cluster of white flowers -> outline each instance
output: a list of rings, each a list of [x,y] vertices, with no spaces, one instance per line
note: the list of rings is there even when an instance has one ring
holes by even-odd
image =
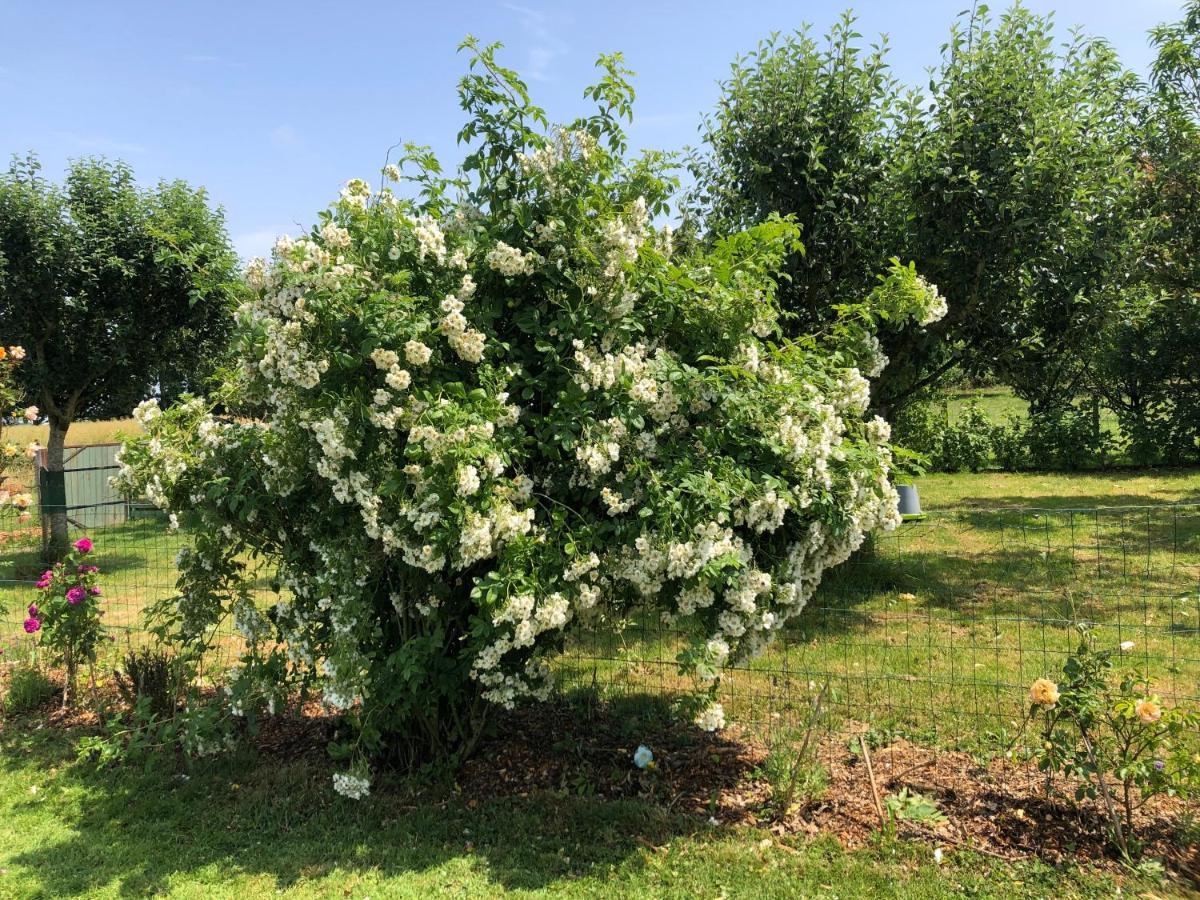
[[[918,283],[925,289],[927,299],[923,307],[916,312],[915,317],[918,324],[922,326],[927,326],[942,319],[948,311],[948,306],[946,300],[939,292],[937,286],[927,281],[922,276],[917,276]]]
[[[758,532],[774,532],[781,526],[788,508],[787,501],[779,496],[775,489],[770,489],[761,497],[753,500],[745,507],[739,506],[735,508],[735,522]]]
[[[327,247],[335,249],[342,249],[349,246],[351,238],[348,230],[330,222],[323,226],[321,230],[321,235]]]
[[[891,434],[891,426],[886,420],[879,416],[875,416],[867,423],[866,430],[866,435],[868,440],[875,445],[885,445],[890,440]]]
[[[867,339],[871,362],[866,371],[867,378],[876,378],[882,373],[889,363],[889,358],[883,351],[882,346],[879,340],[874,334],[870,334]]]
[[[534,270],[538,260],[537,253],[523,253],[518,249],[509,245],[502,241],[498,241],[494,247],[488,252],[486,259],[490,268],[506,276],[511,277],[531,274]]]
[[[574,360],[578,367],[575,380],[585,390],[610,390],[625,379],[636,379],[648,369],[647,349],[642,343],[623,348],[617,352],[599,352],[586,347],[582,340],[576,339],[573,344]]]
[[[421,261],[429,256],[439,264],[444,264],[447,252],[444,234],[437,221],[429,216],[423,216],[413,223],[413,233],[418,243],[418,256]]]
[[[607,249],[607,256],[603,272],[606,278],[618,278],[622,276],[624,267],[637,259],[638,251],[647,238],[649,219],[645,197],[638,197],[626,217],[615,217],[605,224],[603,235],[603,242]]]
[[[705,731],[714,732],[721,729],[725,726],[725,713],[721,704],[714,702],[703,709],[697,716],[695,721],[698,726]]]
[[[365,209],[370,201],[371,191],[369,184],[363,179],[355,178],[348,181],[340,193],[340,202],[351,208]]]
[[[333,787],[337,793],[350,799],[359,800],[363,799],[369,795],[370,783],[368,779],[348,773],[338,773],[333,774]]]
[[[462,467],[458,470],[457,483],[459,494],[464,497],[470,496],[479,490],[481,483],[478,470],[474,465],[469,464]]]
[[[481,332],[472,328],[463,314],[465,303],[474,293],[476,287],[470,274],[464,276],[457,295],[447,294],[440,305],[443,315],[439,323],[439,329],[446,337],[449,344],[461,359],[473,363],[482,361],[486,336]]]
[[[634,498],[623,498],[621,494],[606,486],[601,489],[601,498],[609,515],[614,516],[622,514],[632,509],[635,504]]]
[[[432,355],[432,350],[425,344],[418,340],[413,339],[406,342],[405,347],[405,357],[408,362],[415,366],[423,366],[429,363]]]
[[[577,129],[572,130],[556,128],[544,144],[528,153],[522,152],[518,154],[518,161],[525,175],[537,174],[551,190],[556,190],[561,183],[558,177],[560,167],[576,158],[586,164],[596,152],[597,144],[595,137],[588,131]]]
[[[132,413],[132,417],[138,425],[145,429],[161,414],[161,410],[157,400],[151,399],[139,403],[134,409]]]

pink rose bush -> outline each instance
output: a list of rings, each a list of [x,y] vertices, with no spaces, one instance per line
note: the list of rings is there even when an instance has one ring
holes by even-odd
[[[250,647],[229,679],[230,704],[244,714],[306,685],[347,716],[356,736],[337,751],[359,761],[338,790],[365,796],[367,756],[385,750],[401,760],[454,759],[471,750],[491,707],[547,695],[550,660],[573,627],[605,625],[645,608],[692,631],[696,639],[679,659],[711,702],[698,721],[715,730],[725,722],[714,696],[724,669],[757,653],[805,606],[827,568],[846,559],[871,531],[899,524],[886,421],[867,419],[871,372],[881,367],[874,328],[932,321],[945,310],[937,291],[897,263],[871,298],[847,298],[842,321],[823,336],[790,343],[779,332],[775,274],[799,243],[796,226],[776,219],[706,247],[679,248],[661,218],[673,190],[661,155],[626,160],[618,120],[629,114],[632,93],[618,58],[603,58],[594,115],[547,132],[521,81],[495,62],[493,49],[471,46],[475,61],[461,88],[470,151],[461,178],[446,179],[428,151],[411,147],[378,189],[353,179],[307,235],[280,238],[270,263],[254,261],[246,274],[254,296],[239,310],[238,369],[219,397],[221,416],[197,399],[163,411],[150,401],[134,412],[146,432],[122,448],[122,486],[193,522],[195,547],[180,555],[179,596],[156,610],[179,642],[197,647],[229,615]],[[272,559],[287,593],[268,612],[251,601],[247,555]]]
[[[55,659],[62,662],[68,676],[64,696],[69,701],[74,695],[78,669],[81,663],[94,661],[95,653],[103,634],[99,604],[101,589],[98,583],[100,572],[98,565],[82,562],[94,549],[91,539],[83,538],[74,543],[67,557],[42,573],[37,583],[38,601],[28,607],[24,628],[27,633],[39,635],[39,646],[48,649]]]

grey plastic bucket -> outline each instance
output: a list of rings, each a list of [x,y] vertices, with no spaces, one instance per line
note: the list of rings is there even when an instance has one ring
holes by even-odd
[[[921,510],[919,496],[916,486],[911,484],[905,485],[897,485],[897,489],[899,496],[899,511],[902,516],[916,516],[921,515]]]

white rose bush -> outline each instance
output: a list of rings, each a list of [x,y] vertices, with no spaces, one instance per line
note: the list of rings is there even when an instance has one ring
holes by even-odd
[[[180,558],[179,596],[155,610],[178,642],[201,647],[223,620],[232,619],[248,647],[227,686],[231,707],[242,714],[307,689],[344,714],[353,736],[334,748],[351,766],[334,781],[340,792],[359,797],[368,793],[367,760],[454,761],[471,752],[491,709],[548,694],[551,659],[575,626],[596,627],[647,609],[695,635],[679,660],[713,699],[723,669],[756,654],[806,605],[826,569],[846,559],[871,531],[899,523],[886,421],[866,419],[870,373],[882,368],[874,329],[934,320],[945,302],[909,268],[895,264],[870,298],[848,298],[836,328],[797,342],[778,337],[775,274],[800,238],[794,224],[776,219],[705,246],[675,249],[671,229],[656,224],[671,196],[668,158],[652,153],[628,160],[619,121],[630,116],[632,93],[618,55],[600,59],[601,82],[586,92],[597,111],[563,128],[550,128],[515,74],[497,65],[494,47],[467,42],[472,68],[460,85],[468,155],[457,177],[445,177],[430,152],[410,146],[377,188],[353,179],[308,235],[280,238],[270,263],[254,262],[246,273],[254,294],[239,312],[236,367],[216,396],[160,410],[150,401],[136,411],[146,433],[125,445],[123,485],[189,522],[196,544]],[[270,609],[253,602],[249,557],[276,565],[282,590]],[[706,727],[721,727],[725,712],[712,703],[697,718]]]

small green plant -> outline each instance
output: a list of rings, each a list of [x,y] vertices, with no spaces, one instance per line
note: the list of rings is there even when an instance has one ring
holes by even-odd
[[[823,704],[830,687],[828,680],[811,702],[806,723],[802,728],[788,729],[778,739],[772,737],[767,757],[756,774],[766,782],[769,789],[769,805],[772,816],[777,819],[785,818],[798,807],[806,807],[823,794],[829,785],[828,770],[816,758],[815,732],[822,719]]]
[[[1167,707],[1154,691],[1147,673],[1134,669],[1117,671],[1116,661],[1131,645],[1098,650],[1086,626],[1079,626],[1083,638],[1077,650],[1066,659],[1060,684],[1041,677],[1031,687],[1027,723],[1035,723],[1040,729],[1040,744],[1027,752],[1048,775],[1057,771],[1079,780],[1074,799],[1099,799],[1106,814],[1113,843],[1127,860],[1134,848],[1131,839],[1134,812],[1150,798],[1162,794],[1187,798],[1200,793],[1200,755],[1192,745],[1200,719],[1196,712],[1179,706]]]
[[[114,678],[122,698],[131,706],[135,706],[139,701],[144,700],[155,715],[166,718],[175,711],[180,691],[180,665],[174,654],[159,647],[146,646],[126,653],[123,662],[123,668],[114,672]]]
[[[56,689],[53,683],[42,669],[35,663],[22,662],[12,668],[8,681],[7,689],[3,698],[3,710],[6,715],[17,715],[38,708],[53,695]]]
[[[206,696],[194,685],[191,670],[181,666],[177,671],[183,676],[178,683],[191,685],[178,705],[173,695],[169,711],[155,710],[153,694],[147,693],[137,695],[130,709],[115,712],[104,721],[103,732],[81,738],[76,747],[79,759],[101,766],[135,762],[150,764],[157,761],[176,759],[175,751],[180,751],[185,759],[204,757],[232,748],[235,744],[231,727],[231,706],[219,697]]]
[[[945,822],[946,818],[934,800],[916,792],[910,792],[907,787],[902,787],[900,792],[886,796],[883,801],[890,822],[903,821],[937,825]]]

